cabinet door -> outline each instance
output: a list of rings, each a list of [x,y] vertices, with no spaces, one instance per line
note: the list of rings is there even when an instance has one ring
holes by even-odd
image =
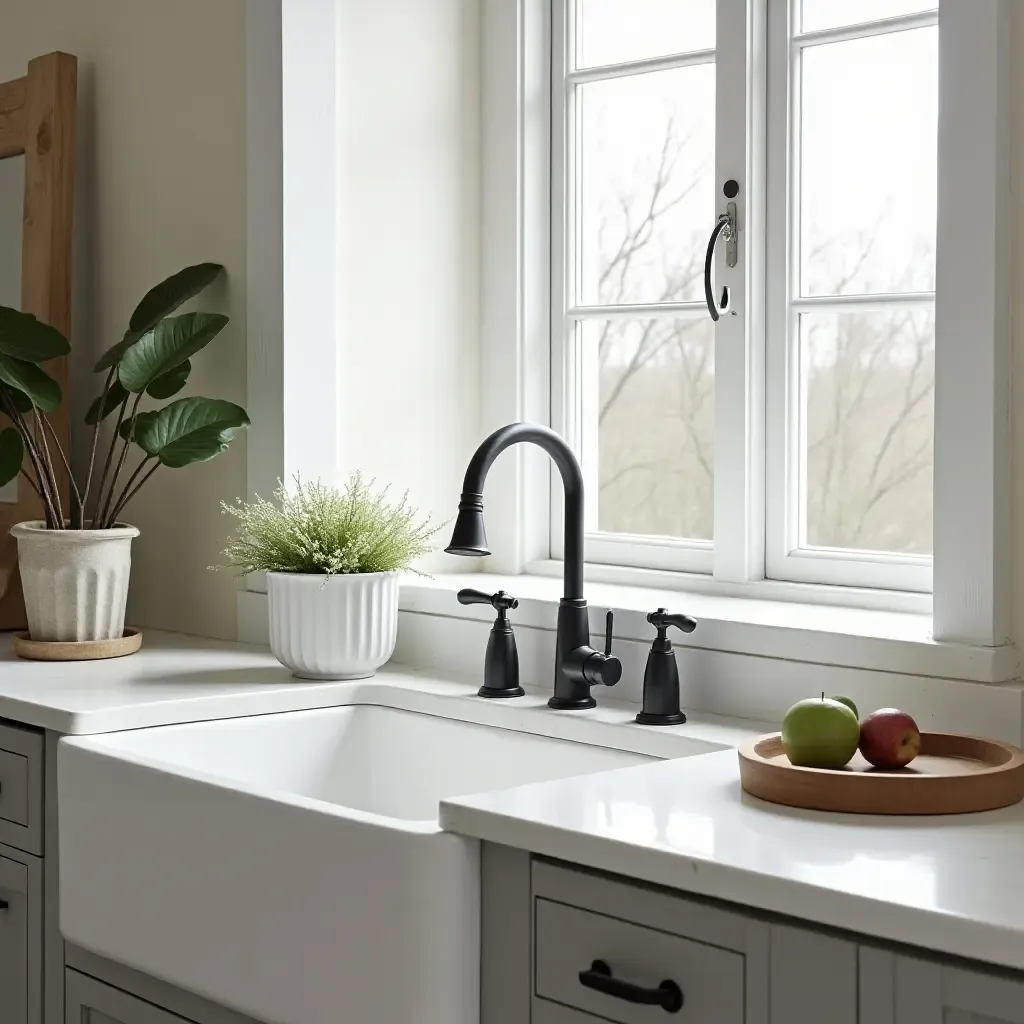
[[[853,942],[807,928],[773,923],[770,933],[770,1024],[820,1024],[825,1020],[830,1024],[857,1024],[858,991],[857,947]]]
[[[66,1024],[192,1024],[183,1018],[138,999],[87,976],[69,969],[66,973],[66,995],[65,1002]]]
[[[28,871],[27,866],[0,856],[0,1019],[6,1024],[29,1024],[29,930]]]
[[[1024,980],[1010,974],[996,971],[972,970],[935,961],[898,955],[895,959],[895,1024],[1024,1024]]]

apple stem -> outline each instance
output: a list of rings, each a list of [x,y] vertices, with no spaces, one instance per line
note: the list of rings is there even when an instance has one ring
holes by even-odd
[[[824,700],[825,698],[824,690],[823,692],[822,690],[821,696],[821,700]]]

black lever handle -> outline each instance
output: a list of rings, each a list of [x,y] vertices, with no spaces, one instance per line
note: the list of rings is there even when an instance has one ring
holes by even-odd
[[[650,613],[647,617],[647,621],[658,629],[663,630],[670,626],[674,626],[686,633],[691,633],[697,628],[697,622],[692,618],[683,614],[676,615],[668,614],[666,608],[659,608],[656,612]]]
[[[457,601],[463,605],[486,604],[490,605],[496,610],[501,612],[518,609],[518,600],[513,597],[505,591],[499,591],[494,594],[488,594],[484,592],[468,588],[460,590],[457,594]]]
[[[729,302],[729,292],[728,287],[723,287],[720,305],[716,303],[712,278],[712,269],[715,249],[720,235],[727,229],[731,231],[731,221],[728,214],[721,214],[710,237],[706,253],[704,273],[704,283],[705,299],[711,319],[716,322],[720,319],[720,310],[726,310]]]
[[[612,610],[608,610],[606,614],[605,646],[604,651],[605,656],[611,656],[613,638],[613,618],[614,614]]]
[[[603,960],[594,960],[589,970],[581,971],[579,975],[580,984],[584,987],[633,1004],[659,1006],[668,1013],[677,1013],[684,1005],[684,996],[680,988],[674,981],[666,979],[655,988],[647,988],[614,978],[610,966]]]

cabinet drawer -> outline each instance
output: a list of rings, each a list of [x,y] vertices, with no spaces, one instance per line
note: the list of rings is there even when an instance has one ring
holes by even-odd
[[[187,1019],[148,1003],[76,971],[68,969],[65,974],[66,1006],[66,1024],[191,1024]]]
[[[42,808],[43,804],[43,737],[41,733],[0,724],[0,843],[38,855],[43,853]]]
[[[742,954],[539,897],[534,902],[535,1001],[554,1003],[620,1024],[644,1024],[675,1019],[691,1024],[744,1024],[745,970]],[[667,1005],[635,1003],[628,1000],[662,992]],[[676,988],[682,996],[682,1009],[674,998]],[[544,1007],[537,1006],[538,1015],[543,1017]]]

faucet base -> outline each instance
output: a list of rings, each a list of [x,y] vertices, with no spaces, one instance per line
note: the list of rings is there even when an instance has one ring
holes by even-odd
[[[519,697],[525,696],[525,690],[520,686],[509,688],[505,688],[489,687],[485,685],[480,688],[477,693],[478,697],[493,699],[499,699]]]
[[[582,710],[594,708],[597,704],[596,700],[591,696],[576,698],[566,698],[554,696],[548,700],[548,707],[557,710]]]
[[[683,712],[675,713],[653,713],[640,711],[636,716],[635,721],[639,724],[650,726],[668,726],[685,724],[687,720],[686,716]]]

